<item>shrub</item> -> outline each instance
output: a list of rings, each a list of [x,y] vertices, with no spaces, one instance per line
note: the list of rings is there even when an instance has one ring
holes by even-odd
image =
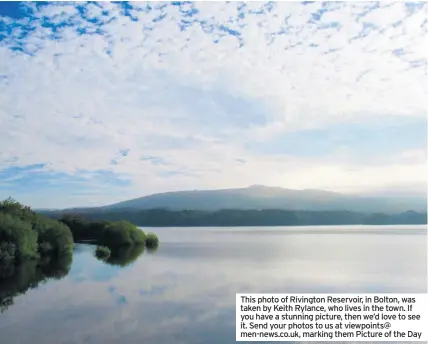
[[[38,233],[32,230],[32,226],[30,222],[25,221],[20,218],[4,212],[0,210],[0,242],[13,244],[15,248],[15,257],[18,262],[28,258],[36,258],[38,246],[37,243],[38,237]]]
[[[144,245],[146,239],[146,235],[145,234],[142,230],[135,226],[133,226],[135,227],[130,229],[130,234],[133,241],[133,244],[142,245]]]
[[[90,222],[85,219],[81,217],[76,215],[68,214],[61,217],[59,221],[67,226],[71,230],[73,237],[75,241],[92,240],[100,240],[103,236],[104,230],[110,223],[106,221],[98,221]]]
[[[105,227],[102,239],[102,243],[107,246],[111,247],[120,246],[125,246],[134,244],[134,240],[139,235],[132,231],[137,228],[131,223],[126,221],[116,221],[118,222],[113,222],[109,224]]]
[[[0,202],[0,242],[14,245],[14,263],[20,263],[27,259],[38,258],[40,254],[46,255],[47,253],[61,255],[72,251],[73,245],[73,237],[69,228],[64,224],[57,221],[35,213],[31,208],[23,205],[11,199]],[[6,259],[6,255],[10,256],[10,249],[6,250],[6,246],[2,246],[1,251],[3,252],[2,259]]]
[[[64,215],[60,220],[60,222],[68,226],[73,234],[74,240],[78,241],[85,240],[91,240],[96,241],[98,245],[105,246],[117,250],[120,246],[143,245],[148,245],[148,247],[153,248],[157,247],[158,243],[157,236],[153,234],[147,241],[146,234],[142,230],[132,223],[124,220],[112,222],[106,221],[90,221],[77,215],[68,214],[70,215]]]
[[[71,231],[75,240],[77,240],[86,239],[87,231],[87,222],[83,219],[77,216],[71,215],[64,215],[63,217],[59,219],[59,223],[60,222],[66,225]]]
[[[54,250],[53,249],[52,245],[48,242],[47,243],[46,241],[39,244],[39,252],[41,255],[45,255],[50,253]]]
[[[159,244],[159,240],[156,234],[152,233],[148,233],[146,236],[145,243],[146,247],[151,249],[155,249],[157,248]]]
[[[9,198],[5,200],[0,202],[0,212],[11,215],[22,220],[33,222],[33,221],[37,215],[34,211],[32,211],[30,207],[26,206],[23,205],[11,198]]]
[[[64,224],[55,220],[47,218],[43,216],[37,216],[34,226],[34,230],[38,233],[38,240],[39,244],[45,246],[41,249],[49,251],[55,254],[61,254],[66,253],[71,251],[73,247],[73,237],[71,232],[69,228]]]

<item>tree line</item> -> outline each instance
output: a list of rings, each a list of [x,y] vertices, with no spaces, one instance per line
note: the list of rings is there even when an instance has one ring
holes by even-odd
[[[410,211],[396,214],[374,213],[362,213],[343,210],[335,211],[300,211],[268,209],[264,210],[251,210],[229,209],[214,211],[189,210],[176,211],[158,208],[157,209],[139,210],[130,209],[118,210],[90,210],[71,213],[67,211],[48,211],[43,213],[54,218],[60,218],[66,216],[73,216],[82,218],[88,221],[128,221],[143,227],[217,226],[297,226],[320,225],[388,225],[411,224],[427,224],[427,213],[421,213]]]

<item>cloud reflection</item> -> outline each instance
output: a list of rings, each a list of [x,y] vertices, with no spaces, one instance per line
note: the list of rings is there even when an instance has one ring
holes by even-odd
[[[128,268],[111,271],[116,268],[98,261],[90,254],[80,251],[76,252],[75,263],[81,268],[72,270],[65,279],[44,285],[19,298],[9,311],[1,315],[0,330],[5,338],[13,338],[21,342],[57,343],[60,337],[63,343],[139,343],[143,342],[164,343],[235,343],[235,293],[240,292],[264,292],[293,293],[316,292],[362,293],[367,292],[426,292],[426,228],[411,226],[411,235],[387,233],[385,229],[374,229],[361,233],[325,229],[311,235],[302,234],[293,229],[247,229],[243,228],[219,231],[207,229],[156,229],[162,243],[155,255],[144,254]],[[75,276],[86,276],[84,282],[76,282]],[[95,277],[104,274],[112,277],[107,280]],[[25,327],[27,331],[19,331],[15,319],[19,319],[19,328]]]

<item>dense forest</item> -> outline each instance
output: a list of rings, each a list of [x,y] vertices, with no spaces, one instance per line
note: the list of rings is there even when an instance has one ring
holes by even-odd
[[[90,221],[128,221],[134,223],[138,226],[150,227],[193,226],[293,226],[316,225],[372,225],[427,224],[427,213],[421,213],[410,211],[396,214],[374,213],[361,213],[349,211],[306,211],[268,210],[250,210],[228,209],[216,211],[188,210],[176,211],[158,208],[160,209],[138,210],[131,209],[125,210],[100,210],[82,211],[72,214],[62,211],[46,211],[42,213],[54,218],[60,218],[66,216],[77,216]]]

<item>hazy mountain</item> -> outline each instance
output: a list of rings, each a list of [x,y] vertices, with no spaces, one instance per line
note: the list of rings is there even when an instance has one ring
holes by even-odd
[[[255,185],[247,188],[241,188],[231,189],[169,192],[150,195],[98,208],[100,210],[139,209],[165,208],[172,210],[181,210],[188,209],[213,211],[221,209],[276,209],[299,210],[347,210],[363,212],[400,212],[410,210],[426,212],[427,206],[426,197],[408,197],[404,198],[380,197],[364,197],[352,195],[348,195],[320,190],[296,190],[277,187],[268,187],[260,185]]]

